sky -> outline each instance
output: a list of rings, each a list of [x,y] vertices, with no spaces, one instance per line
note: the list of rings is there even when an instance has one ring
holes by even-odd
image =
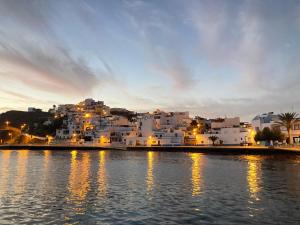
[[[296,0],[167,0],[90,0],[74,0],[70,1],[58,0],[0,0],[0,112],[14,109],[25,110],[29,107],[48,109],[54,104],[76,103],[86,98],[91,98],[104,101],[106,105],[113,107],[122,107],[141,112],[152,111],[159,109],[170,111],[190,111],[190,115],[197,115],[209,118],[239,116],[245,120],[249,120],[259,113],[295,111],[300,113],[300,1]]]

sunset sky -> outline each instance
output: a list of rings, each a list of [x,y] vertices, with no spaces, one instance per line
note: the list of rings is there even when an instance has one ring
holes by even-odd
[[[158,108],[166,110],[189,111],[193,114],[211,118],[218,116],[239,116],[248,120],[259,113],[272,111],[276,112],[295,111],[300,112],[300,1],[296,0],[226,0],[215,1],[211,0],[151,0],[147,1],[135,0],[97,0],[93,1],[29,0],[0,0],[0,113],[11,109],[26,110],[29,105],[46,109],[55,104],[74,103],[89,97],[103,101],[111,107],[125,107],[131,110],[142,111],[152,111]]]

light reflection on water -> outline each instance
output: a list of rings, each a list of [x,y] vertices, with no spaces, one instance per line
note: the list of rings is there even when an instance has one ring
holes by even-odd
[[[259,201],[259,199],[258,195],[261,188],[260,186],[262,185],[260,184],[261,178],[261,157],[253,155],[253,156],[248,155],[248,156],[243,157],[247,160],[248,165],[247,172],[247,179],[248,183],[249,193],[252,199],[256,201]]]
[[[16,151],[2,150],[0,154],[0,224],[16,224],[25,223],[42,224],[47,223],[62,224],[159,224],[167,222],[171,224],[272,224],[276,222],[280,224],[297,224],[300,220],[300,174],[300,156],[251,156],[209,155],[197,153],[183,153],[104,151],[32,151],[24,150]]]
[[[84,202],[86,196],[89,190],[90,184],[89,174],[90,164],[89,153],[86,152],[82,153],[82,158],[80,161],[77,157],[77,151],[72,151],[71,154],[72,155],[71,159],[71,163],[69,180],[69,184],[68,188],[70,193],[70,195],[69,199],[75,203],[81,205],[81,202]]]
[[[14,188],[14,192],[15,196],[14,201],[18,201],[22,196],[26,188],[27,170],[28,157],[29,151],[27,150],[20,150],[22,151],[18,151],[17,158],[17,173],[15,181],[13,188]]]
[[[47,172],[49,168],[49,164],[51,160],[51,151],[49,150],[45,150],[43,151],[44,153],[44,168],[46,175],[47,173]]]
[[[106,151],[103,150],[99,152],[99,162],[98,179],[98,194],[100,197],[101,198],[105,198],[106,196],[107,191],[106,176],[106,167],[105,163]]]
[[[191,168],[192,174],[191,178],[192,186],[192,196],[199,196],[201,193],[202,175],[201,177],[202,163],[202,155],[198,153],[191,153],[189,154],[192,160],[192,164]]]
[[[0,188],[0,198],[6,194],[8,186],[9,167],[10,161],[11,150],[8,150],[4,152],[3,151],[2,156],[1,162],[2,166],[0,172],[0,178],[2,186],[1,184]]]
[[[152,152],[148,152],[147,155],[147,165],[148,163],[147,170],[147,175],[146,179],[147,185],[147,192],[150,193],[152,192],[154,184],[153,169],[153,159],[154,161],[153,157],[154,153]]]

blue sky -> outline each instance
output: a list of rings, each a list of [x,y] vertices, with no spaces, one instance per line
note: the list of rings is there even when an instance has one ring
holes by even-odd
[[[222,116],[240,116],[244,119],[250,119],[256,114],[269,111],[281,112],[294,110],[300,112],[300,43],[300,2],[289,0],[246,0],[234,1],[194,0],[144,1],[139,0],[87,1],[69,1],[5,0],[0,2],[0,112],[12,109],[25,110],[29,105],[47,109],[53,104],[74,103],[88,97],[106,101],[107,105],[114,107],[125,107],[132,110],[143,111],[151,111],[158,108],[167,110],[190,111],[192,115],[211,117]]]

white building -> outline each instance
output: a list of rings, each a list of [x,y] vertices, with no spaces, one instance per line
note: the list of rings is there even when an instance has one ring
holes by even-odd
[[[211,136],[215,136],[219,139],[215,142],[216,144],[229,145],[234,145],[253,144],[255,143],[254,139],[255,133],[253,129],[249,126],[241,126],[240,119],[239,117],[237,117],[233,118],[215,119],[211,120],[211,129],[203,134],[196,134],[194,138],[197,145],[210,145],[213,143],[210,139]]]
[[[265,128],[267,127],[271,129],[274,127],[278,127],[277,121],[278,123],[279,119],[278,115],[273,113],[274,112],[270,112],[268,113],[264,113],[256,116],[251,122],[256,131],[260,130],[261,131]],[[300,143],[300,122],[296,122],[293,126],[291,132],[292,139],[293,143]],[[280,129],[285,136],[288,137],[288,133],[285,127],[281,126]]]
[[[184,145],[184,131],[190,123],[191,120],[189,116],[188,112],[166,112],[159,110],[155,110],[152,114],[148,113],[140,114],[137,118],[136,127],[137,125],[136,134],[133,132],[126,137],[126,145],[133,146],[141,145],[142,146],[151,146],[155,145],[162,146],[167,146]]]
[[[253,127],[256,131],[261,130],[261,131],[266,127],[270,128],[270,129],[275,125],[278,120],[278,115],[277,115],[272,112],[268,112],[270,113],[265,113],[255,116],[251,123]]]
[[[300,121],[296,122],[293,126],[292,133],[293,143],[300,144]]]
[[[211,120],[211,129],[230,128],[235,127],[240,127],[240,119],[239,117],[235,117],[233,118],[220,118]]]

